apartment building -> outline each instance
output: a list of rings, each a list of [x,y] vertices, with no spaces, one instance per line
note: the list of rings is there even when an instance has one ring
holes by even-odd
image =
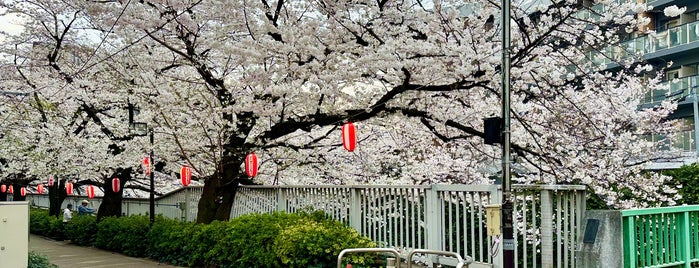
[[[682,158],[664,161],[658,161],[649,165],[648,169],[668,169],[677,168],[685,164],[693,163],[699,160],[699,152],[695,141],[699,139],[699,117],[696,97],[699,92],[699,1],[693,0],[630,0],[634,1],[647,1],[648,5],[653,6],[653,10],[637,15],[649,18],[651,22],[648,28],[628,35],[622,42],[614,46],[610,46],[604,53],[610,57],[604,59],[596,58],[607,64],[608,68],[612,69],[618,66],[611,60],[618,56],[627,56],[642,55],[643,59],[655,66],[661,68],[671,65],[664,70],[663,82],[667,89],[657,90],[649,90],[641,101],[640,108],[654,107],[664,100],[673,100],[678,102],[678,108],[670,117],[674,120],[681,120],[682,126],[671,140],[662,135],[647,135],[647,139],[655,141],[665,141],[659,150],[668,149],[672,147],[682,150]],[[667,17],[663,11],[667,6],[687,7],[687,11],[677,17]]]

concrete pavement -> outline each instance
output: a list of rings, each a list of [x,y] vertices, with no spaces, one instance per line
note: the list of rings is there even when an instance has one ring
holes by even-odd
[[[89,247],[83,247],[70,244],[66,241],[57,241],[31,234],[29,240],[29,252],[33,251],[42,255],[47,256],[50,262],[57,265],[61,268],[90,268],[113,267],[163,268],[173,268],[178,267],[160,263],[149,259],[135,258],[112,252]]]

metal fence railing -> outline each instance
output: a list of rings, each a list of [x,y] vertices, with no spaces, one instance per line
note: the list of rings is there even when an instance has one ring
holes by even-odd
[[[623,227],[624,266],[629,268],[646,267],[696,267],[696,263],[699,263],[699,204],[689,206],[682,206],[655,208],[626,210],[622,211]]]
[[[309,208],[322,210],[335,219],[346,223],[383,247],[397,248],[404,253],[414,249],[427,249],[454,252],[474,259],[468,267],[491,267],[497,265],[501,252],[500,247],[486,232],[486,222],[485,205],[500,203],[501,193],[498,185],[444,185],[422,186],[248,186],[240,188],[235,200],[232,217],[254,212],[265,213],[276,211],[296,211]],[[575,267],[575,247],[585,208],[585,186],[559,185],[532,186],[514,185],[513,190],[516,199],[515,204],[517,229],[515,227],[517,267]]]
[[[242,186],[238,189],[231,212],[231,218],[250,213],[267,213],[275,211],[295,212],[306,209],[321,210],[333,218],[347,224],[383,247],[395,248],[405,254],[415,249],[424,249],[454,252],[462,256],[472,258],[473,262],[467,267],[500,267],[502,249],[501,240],[487,235],[485,205],[500,204],[502,193],[499,185],[444,185],[394,186],[382,185],[328,186]],[[515,218],[516,267],[575,267],[575,250],[585,206],[585,187],[572,185],[513,185]],[[202,187],[187,187],[155,199],[156,213],[171,218],[192,221],[196,219],[198,202],[202,193]],[[148,199],[137,199],[125,198],[122,203],[124,215],[148,214]],[[28,195],[28,201],[35,206],[48,207],[48,195]],[[61,207],[68,203],[76,204],[85,197],[69,196]],[[95,198],[90,201],[97,208],[102,200]]]

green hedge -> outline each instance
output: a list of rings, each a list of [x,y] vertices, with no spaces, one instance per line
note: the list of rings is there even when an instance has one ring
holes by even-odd
[[[149,218],[145,216],[132,216],[130,217],[108,217],[101,220],[97,225],[97,232],[94,245],[99,248],[122,253],[129,256],[138,257],[143,257],[147,256],[148,242],[147,236],[149,231]]]
[[[86,246],[93,246],[137,257],[149,257],[159,261],[182,266],[197,267],[316,267],[335,267],[337,255],[343,248],[376,247],[374,243],[351,228],[329,218],[320,212],[307,212],[291,213],[278,212],[269,214],[250,214],[224,222],[215,221],[209,224],[196,224],[157,217],[155,223],[151,227],[146,216],[112,217],[104,218],[98,224],[93,216],[77,216],[66,226],[65,235],[73,243]],[[57,231],[54,222],[60,227],[61,221],[53,217],[49,217],[46,211],[32,210],[30,229],[32,233],[49,236]],[[375,257],[368,255],[352,254],[347,257],[353,264],[364,264],[371,263]]]
[[[96,217],[89,215],[75,216],[65,227],[65,235],[67,239],[71,240],[71,244],[72,243],[83,246],[93,246],[96,238],[97,230]]]
[[[34,209],[34,208],[30,210],[30,229],[32,233],[60,240],[64,238],[64,233],[62,221],[63,220],[53,216],[48,215],[48,210],[40,209]]]
[[[193,237],[202,226],[193,223],[176,221],[159,216],[147,235],[149,248],[148,249],[149,256],[161,262],[169,263],[181,266],[194,266],[190,264],[192,252],[197,246]]]

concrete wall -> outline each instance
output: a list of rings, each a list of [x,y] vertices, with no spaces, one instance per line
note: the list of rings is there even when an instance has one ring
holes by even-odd
[[[622,220],[621,211],[601,210],[589,210],[585,212],[585,216],[583,220],[582,231],[578,241],[579,249],[576,255],[578,259],[577,263],[577,267],[584,268],[623,268],[623,255]],[[588,220],[598,220],[598,227],[595,233],[592,228],[588,229]],[[589,241],[590,236],[594,238],[594,242]],[[584,242],[586,236],[589,240]]]
[[[28,202],[0,202],[0,268],[26,268],[28,264],[29,225],[29,209]]]

